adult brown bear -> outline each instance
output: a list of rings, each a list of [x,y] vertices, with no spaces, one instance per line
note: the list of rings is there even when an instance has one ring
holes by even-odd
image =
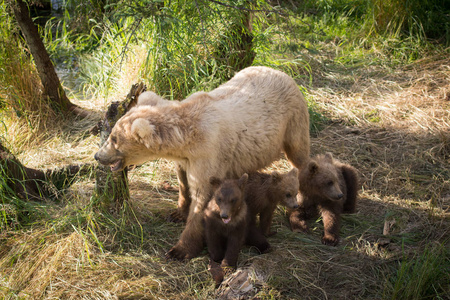
[[[182,259],[196,257],[204,247],[202,222],[204,205],[210,200],[212,188],[209,182],[209,177],[228,178],[238,178],[245,173],[257,171],[279,158],[282,150],[294,166],[300,169],[308,159],[310,146],[308,108],[301,92],[293,79],[284,73],[267,67],[249,67],[236,74],[231,80],[208,93],[204,92],[197,92],[177,105],[139,105],[133,108],[116,123],[108,140],[94,156],[101,164],[110,165],[113,171],[122,170],[125,166],[138,164],[161,157],[177,161],[185,172],[192,200],[186,226],[178,242],[166,255],[171,258]]]

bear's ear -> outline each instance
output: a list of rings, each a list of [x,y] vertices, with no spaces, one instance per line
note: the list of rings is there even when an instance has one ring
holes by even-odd
[[[210,177],[209,181],[212,186],[213,186],[214,190],[217,189],[222,183],[224,181],[216,177]]]
[[[136,102],[136,106],[154,106],[152,107],[163,105],[167,102],[168,104],[168,100],[166,100],[155,93],[150,91],[147,91],[139,95]]]
[[[282,179],[282,178],[281,174],[275,171],[274,170],[271,174],[272,180],[275,183],[277,183],[281,181]]]
[[[298,169],[294,167],[294,168],[291,169],[288,173],[288,175],[294,177],[298,177],[299,171]]]
[[[332,153],[328,152],[324,154],[324,156],[327,161],[331,162],[333,161],[333,157]]]
[[[244,173],[238,181],[238,185],[241,190],[243,190],[245,188],[248,178],[248,174],[246,173]]]
[[[131,126],[131,131],[132,135],[136,138],[137,141],[143,144],[148,148],[150,148],[151,142],[151,138],[155,130],[155,126],[152,124],[147,120],[143,118],[139,118],[135,120],[134,120]]]
[[[308,170],[311,175],[315,175],[313,174],[317,173],[319,166],[316,161],[310,161],[308,164]]]

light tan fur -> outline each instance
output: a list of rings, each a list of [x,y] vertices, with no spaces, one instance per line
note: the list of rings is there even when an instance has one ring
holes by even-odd
[[[155,93],[150,91],[146,91],[139,95],[138,100],[136,105],[139,106],[147,105],[150,106],[158,106],[175,105],[179,103],[176,101],[170,101],[160,96]]]
[[[187,224],[178,243],[169,252],[167,256],[180,259],[196,257],[203,247],[202,212],[211,195],[210,177],[227,178],[239,178],[243,173],[257,171],[280,157],[282,150],[294,166],[300,169],[308,159],[310,146],[309,133],[309,118],[307,106],[301,92],[293,79],[282,72],[265,67],[249,67],[236,74],[230,81],[210,92],[198,92],[176,105],[151,106],[139,105],[133,108],[116,123],[108,140],[95,156],[100,163],[111,165],[113,170],[117,171],[128,165],[140,164],[146,161],[162,157],[177,161],[186,172],[192,200]],[[133,127],[133,123],[140,119],[148,120],[148,124],[140,121],[138,126]]]
[[[189,212],[189,208],[191,201],[190,193],[188,183],[187,176],[186,172],[180,164],[177,164],[177,176],[179,187],[178,206],[177,210],[173,212],[169,215],[168,220],[176,222],[186,221]],[[164,98],[151,91],[147,91],[139,95],[138,100],[135,106],[142,106],[146,105],[151,106],[176,106],[180,104],[180,102],[176,100],[171,101]],[[196,99],[196,95],[194,92],[191,96],[184,100],[184,102],[189,101],[189,99]]]

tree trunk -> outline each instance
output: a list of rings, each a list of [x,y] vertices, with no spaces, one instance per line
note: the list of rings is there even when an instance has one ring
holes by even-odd
[[[21,0],[15,0],[15,3],[10,0],[15,17],[28,45],[35,62],[38,73],[44,89],[44,95],[48,96],[50,103],[54,109],[64,112],[72,112],[83,117],[88,115],[87,111],[70,102],[66,95],[64,90],[57,75],[53,64],[41,39],[37,28],[30,17],[28,8],[26,3]]]
[[[96,175],[96,182],[95,193],[99,200],[101,207],[115,213],[122,209],[124,201],[129,200],[129,194],[127,174],[128,168],[126,168],[120,172],[112,172],[109,166],[98,164]],[[132,86],[129,93],[124,101],[121,102],[117,101],[112,103],[108,108],[104,118],[98,125],[98,129],[100,136],[100,148],[106,142],[116,122],[132,107],[136,104],[138,96],[147,89],[141,82]]]
[[[80,165],[70,165],[65,167],[54,169],[49,169],[44,171],[26,167],[20,163],[0,141],[0,196],[7,194],[12,195],[16,195],[20,198],[26,200],[34,200],[41,201],[48,197],[55,195],[55,191],[70,186],[74,177],[78,174],[88,173],[92,167],[90,164]]]
[[[228,71],[225,75],[226,79],[230,79],[237,72],[247,67],[251,66],[256,55],[253,49],[252,18],[252,12],[247,10],[236,11],[237,16],[236,20],[227,30],[222,36],[216,49],[214,55],[217,60],[222,62],[222,65],[228,67]],[[244,6],[250,9],[252,6],[252,1],[245,1]]]

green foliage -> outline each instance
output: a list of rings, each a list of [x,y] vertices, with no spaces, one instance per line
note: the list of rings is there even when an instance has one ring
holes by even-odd
[[[232,3],[230,7],[207,2],[179,1],[118,1],[107,5],[105,14],[101,22],[90,21],[95,29],[79,35],[64,29],[70,28],[71,18],[67,10],[62,21],[50,20],[46,30],[47,41],[56,46],[49,47],[55,58],[59,54],[66,62],[78,54],[77,64],[79,68],[80,80],[86,93],[93,93],[94,98],[99,92],[104,97],[114,90],[121,78],[121,73],[126,62],[137,47],[144,48],[148,55],[144,64],[140,65],[140,76],[151,90],[170,98],[180,99],[198,90],[211,89],[232,76],[234,72],[251,64],[255,55],[265,55],[268,25],[264,13],[256,13],[253,17],[253,29],[250,33],[244,23],[249,17],[249,12],[234,8],[249,4],[245,1]],[[257,10],[264,9],[268,11],[273,10],[263,1],[254,1],[251,8]],[[63,49],[62,53],[58,53],[57,49]],[[70,39],[63,36],[69,35]],[[90,49],[89,53],[84,51]]]
[[[0,110],[12,109],[21,117],[27,117],[27,115],[33,108],[30,104],[30,98],[33,98],[34,84],[33,78],[30,73],[34,73],[30,58],[25,55],[22,41],[19,38],[19,32],[13,21],[7,12],[7,7],[5,3],[0,3]]]
[[[330,0],[326,1],[306,1],[297,7],[291,8],[295,17],[276,26],[283,29],[285,34],[277,36],[278,44],[277,49],[289,49],[290,53],[315,56],[325,54],[332,55],[334,59],[348,66],[356,64],[383,64],[396,65],[414,61],[423,57],[435,49],[449,44],[449,28],[450,20],[449,7],[445,5],[443,1],[388,1],[366,0]],[[296,41],[285,41],[286,31],[290,32],[289,37],[296,37]],[[440,29],[439,34],[433,33],[425,28]],[[436,26],[430,25],[434,23],[440,23]]]
[[[122,91],[123,74],[129,67],[139,69],[138,77],[153,91],[171,99],[182,99],[195,91],[212,89],[230,78],[235,71],[240,69],[240,64],[266,65],[286,72],[295,78],[311,80],[309,57],[324,53],[333,53],[333,59],[340,64],[347,66],[382,64],[387,63],[392,65],[413,61],[425,55],[433,46],[426,42],[424,31],[416,30],[405,22],[398,22],[405,19],[420,21],[411,5],[406,8],[399,8],[402,1],[350,0],[336,0],[306,1],[294,8],[282,8],[270,6],[264,1],[253,1],[251,7],[247,1],[225,1],[226,6],[211,2],[181,0],[177,1],[148,0],[136,1],[112,1],[105,5],[101,13],[96,10],[92,12],[92,18],[80,19],[79,14],[84,1],[71,1],[72,10],[66,10],[61,20],[52,19],[48,23],[45,31],[46,42],[53,57],[65,62],[65,66],[77,68],[77,84],[82,86],[84,93],[93,97],[107,97]],[[245,23],[246,11],[240,7],[249,7],[257,11],[252,14],[251,48],[246,47],[244,40],[249,37]],[[147,59],[135,66],[126,66],[134,59],[145,55]],[[72,22],[83,21],[84,30],[76,30]],[[429,0],[426,4],[435,9],[443,5]],[[387,12],[399,12],[392,15]]]
[[[384,293],[384,299],[444,299],[448,294],[450,276],[448,271],[450,267],[450,260],[448,254],[448,250],[442,245],[433,245],[428,247],[422,252],[411,259],[405,256],[401,261],[395,275],[388,279]]]
[[[443,0],[414,0],[410,1],[396,0],[383,1],[377,0],[372,0],[371,3],[373,11],[374,25],[376,29],[383,33],[408,36],[415,36],[424,39],[429,38],[449,44],[450,40],[450,18],[449,14],[450,10],[450,6]]]
[[[344,17],[363,26],[366,34],[370,34],[374,31],[384,36],[394,36],[400,38],[406,38],[414,36],[418,39],[431,39],[446,44],[450,43],[450,7],[445,0],[413,0],[409,1],[399,0],[325,0],[315,1],[309,0],[297,8],[297,12],[306,15],[314,15],[330,20],[337,17]]]
[[[25,188],[25,181],[18,178],[11,178],[6,165],[5,161],[1,160],[0,163],[0,231],[6,229],[17,229],[25,225],[29,225],[38,220],[46,217],[47,215],[46,208],[47,210],[47,205],[26,199],[21,198],[12,187],[14,185],[21,185]]]
[[[122,207],[116,213],[112,213],[100,206],[97,196],[91,197],[86,205],[82,206],[77,205],[76,201],[73,202],[69,201],[66,215],[53,218],[50,223],[54,230],[59,232],[67,230],[69,228],[74,228],[88,237],[96,244],[101,251],[114,249],[119,252],[125,248],[134,250],[142,248],[144,241],[144,233],[150,229],[142,227],[134,209],[125,201]],[[108,240],[102,242],[101,236],[110,236]]]

